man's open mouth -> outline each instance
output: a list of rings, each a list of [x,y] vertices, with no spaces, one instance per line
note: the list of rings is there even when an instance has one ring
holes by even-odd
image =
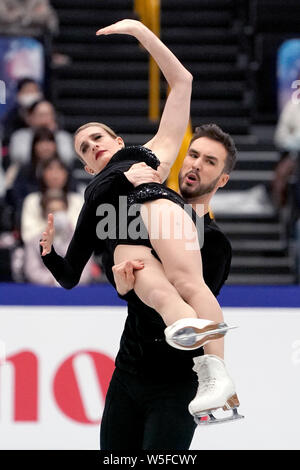
[[[186,175],[186,178],[187,182],[193,183],[194,182],[198,181],[198,177],[193,173],[189,173],[191,174]]]

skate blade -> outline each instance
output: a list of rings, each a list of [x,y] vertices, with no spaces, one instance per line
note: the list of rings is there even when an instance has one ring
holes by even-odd
[[[173,336],[172,341],[173,345],[177,345],[177,347],[184,349],[196,349],[203,346],[205,344],[210,341],[222,338],[226,334],[228,330],[237,328],[237,326],[229,326],[225,323],[221,323],[217,325],[210,325],[205,328],[201,330],[194,327],[185,327],[184,330],[188,329],[193,330],[193,335],[194,340],[193,344],[187,344],[191,336],[187,334],[179,334],[179,332],[175,333],[179,336]]]
[[[215,334],[220,335],[224,335],[228,332],[226,331],[237,328],[239,327],[235,326],[228,326],[227,324],[223,323],[224,324],[219,324],[217,327],[213,327],[210,331],[209,326],[205,332],[196,332],[195,336],[198,339],[205,337],[205,336]]]
[[[211,411],[205,415],[199,416],[194,416],[194,420],[196,424],[202,426],[206,426],[214,424],[219,424],[226,423],[239,420],[240,419],[244,419],[243,415],[239,414],[236,408],[232,408],[232,415],[227,417],[221,418],[216,418]]]

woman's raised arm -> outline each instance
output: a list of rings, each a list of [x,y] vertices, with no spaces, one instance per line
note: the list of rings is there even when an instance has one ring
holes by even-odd
[[[184,67],[176,57],[162,42],[158,37],[139,21],[126,19],[97,31],[97,35],[122,34],[126,34],[134,36],[145,48],[155,60],[164,76],[170,88],[157,133],[145,146],[151,149],[157,155],[162,165],[157,169],[163,182],[168,175],[170,169],[176,158],[182,142],[189,121],[190,113],[190,103],[192,87],[192,76],[188,70]]]

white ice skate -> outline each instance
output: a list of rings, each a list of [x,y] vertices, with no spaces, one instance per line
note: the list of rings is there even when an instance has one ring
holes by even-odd
[[[196,424],[204,425],[226,422],[238,419],[245,418],[237,412],[237,408],[240,404],[236,393],[234,384],[227,371],[223,360],[215,355],[204,355],[194,359],[194,365],[193,370],[197,373],[199,385],[196,396],[189,405],[189,411],[194,417]],[[220,418],[215,417],[213,412],[220,408],[224,410],[233,410],[231,415]]]
[[[237,327],[230,327],[225,323],[218,323],[208,320],[197,318],[184,318],[175,322],[165,329],[165,336],[167,343],[175,348],[185,350],[192,350],[201,347],[209,341],[218,339],[224,336],[229,329]]]

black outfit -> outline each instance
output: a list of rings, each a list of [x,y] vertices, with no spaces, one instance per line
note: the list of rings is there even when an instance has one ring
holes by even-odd
[[[128,302],[128,314],[116,361],[116,366],[107,395],[101,428],[101,449],[110,450],[169,449],[187,449],[191,442],[196,425],[188,411],[188,404],[194,398],[197,388],[197,376],[192,370],[193,363],[192,358],[204,351],[182,351],[171,347],[164,340],[164,322],[157,312],[143,304],[132,290],[125,298]],[[119,243],[151,246],[149,239],[101,240],[96,237],[96,208],[101,203],[113,201],[117,209],[117,196],[128,193],[129,205],[159,198],[167,198],[184,208],[184,201],[178,194],[160,184],[152,183],[141,185],[134,189],[123,174],[134,162],[144,161],[155,169],[159,163],[150,150],[139,147],[132,147],[117,152],[101,173],[94,178],[86,190],[85,203],[79,217],[76,229],[65,258],[58,256],[53,247],[51,253],[43,257],[44,263],[51,271],[58,282],[65,288],[71,288],[77,284],[84,266],[95,249],[103,252],[103,263],[108,280],[115,286],[112,272],[114,248]],[[227,239],[207,213],[205,217],[204,244],[202,250],[203,272],[205,281],[216,296],[228,276],[231,258],[231,248]],[[192,212],[193,219],[197,219],[197,214]]]
[[[20,105],[15,105],[5,116],[3,120],[3,144],[4,146],[8,145],[12,134],[17,130],[23,128],[29,127],[24,119],[25,111]]]
[[[19,170],[13,186],[7,191],[6,196],[6,201],[9,206],[11,206],[14,213],[14,226],[20,231],[21,222],[22,208],[25,197],[30,193],[35,192],[39,190],[39,185],[38,180],[36,174],[36,169],[33,168],[32,164],[23,164]]]
[[[43,257],[43,261],[62,287],[69,289],[77,285],[84,267],[94,251],[98,254],[114,250],[118,244],[127,244],[142,245],[152,248],[148,237],[146,227],[142,231],[142,238],[131,238],[129,231],[124,240],[123,227],[128,228],[133,220],[137,218],[139,211],[134,215],[127,215],[129,209],[144,202],[162,198],[168,199],[186,209],[182,198],[174,191],[158,183],[141,184],[135,189],[123,174],[135,163],[144,161],[155,170],[159,165],[159,160],[147,147],[133,146],[122,149],[115,154],[103,170],[90,182],[85,191],[85,201],[79,216],[75,231],[66,254],[65,258],[58,256],[53,247],[51,253]],[[96,232],[100,217],[96,216],[97,208],[102,204],[111,204],[116,210],[116,221],[117,227],[109,227],[106,234],[106,238],[99,238]],[[119,209],[119,197],[123,195],[127,195],[127,211],[122,213]],[[193,211],[187,211],[192,218],[197,217]],[[139,222],[143,225],[141,217]],[[113,228],[113,234],[109,230]]]
[[[128,313],[116,360],[116,367],[109,386],[101,426],[101,450],[149,450],[153,449],[168,450],[186,450],[190,446],[196,426],[187,406],[196,394],[198,384],[196,374],[192,371],[193,357],[203,354],[203,349],[188,351],[179,350],[168,345],[164,339],[165,324],[157,312],[147,306],[132,291],[125,296],[128,303]],[[231,244],[207,213],[204,217],[204,244],[201,250],[204,280],[216,297],[228,276],[231,260]],[[113,252],[106,251],[102,260],[108,279],[114,284],[111,268],[113,264]]]

